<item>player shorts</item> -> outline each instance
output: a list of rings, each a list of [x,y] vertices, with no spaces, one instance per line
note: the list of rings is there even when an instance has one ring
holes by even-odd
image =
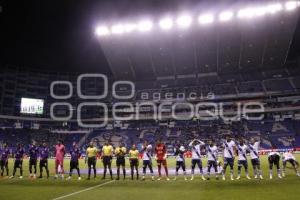
[[[22,168],[23,161],[21,160],[15,160],[14,164],[14,168]]]
[[[41,159],[39,165],[40,168],[44,167],[45,168],[49,167],[48,166],[48,160],[46,159]]]
[[[88,165],[89,167],[93,165],[95,168],[96,164],[96,157],[88,157]]]
[[[248,164],[247,160],[238,160],[238,166],[240,167],[245,166],[243,167],[248,168]]]
[[[224,165],[228,165],[233,166],[234,164],[234,159],[232,158],[224,158]]]
[[[164,165],[162,166],[167,166],[167,161],[165,160],[157,160],[157,165],[159,166]]]
[[[176,161],[176,169],[182,168],[184,172],[185,170],[185,161]]]
[[[196,167],[194,166],[197,166],[195,165],[202,166],[202,162],[201,159],[192,159],[191,162],[192,166]]]
[[[212,160],[208,160],[208,167],[212,167],[217,168],[218,165],[217,161]]]
[[[57,168],[60,164],[61,168],[63,168],[63,159],[55,159],[55,165]]]
[[[1,168],[6,167],[4,166],[8,166],[8,161],[6,160],[0,160],[0,164]]]
[[[251,159],[252,166],[259,166],[260,165],[260,161],[257,157],[256,159]]]
[[[103,165],[106,166],[111,164],[112,157],[110,156],[103,156]]]
[[[8,166],[8,161],[6,160],[0,160],[0,167],[3,168]]]
[[[37,159],[31,159],[30,157],[29,164],[30,165],[37,165]]]
[[[268,157],[269,164],[271,165],[275,164],[273,165],[278,165],[279,167],[279,163],[280,157],[279,155],[272,155]]]
[[[71,160],[70,163],[70,169],[75,169],[79,168],[79,164],[78,160]]]
[[[131,167],[135,166],[139,166],[139,160],[137,159],[130,159],[130,165]]]
[[[151,160],[143,160],[143,167],[152,166],[152,164]]]
[[[288,161],[293,167],[297,166],[297,161],[294,160],[294,159],[291,159],[283,161],[283,163],[285,166]]]
[[[121,166],[125,166],[125,158],[124,157],[120,157],[116,159],[116,163],[117,167]]]

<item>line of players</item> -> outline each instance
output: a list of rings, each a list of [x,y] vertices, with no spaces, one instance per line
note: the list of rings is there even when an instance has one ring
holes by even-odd
[[[39,178],[43,178],[43,170],[45,169],[47,177],[48,179],[50,175],[48,164],[48,160],[50,151],[45,141],[41,146],[37,146],[35,141],[29,147],[28,151],[29,159],[29,168],[30,178],[36,178],[38,159],[39,163],[40,174]],[[18,168],[20,172],[19,179],[23,179],[23,160],[26,152],[24,147],[22,144],[18,144],[16,149],[13,154],[14,159],[13,172],[10,178],[14,178]],[[60,139],[55,147],[55,174],[56,172],[55,178],[57,178],[59,172],[63,172],[63,162],[65,154],[65,148]],[[7,144],[4,144],[2,149],[0,149],[0,161],[1,177],[5,176],[4,172],[6,171],[6,176],[9,176],[9,167],[8,162],[11,155],[11,151]],[[73,146],[77,148],[76,153],[81,151],[76,146]],[[73,154],[74,149],[69,153]],[[78,158],[79,159],[80,155]],[[79,178],[80,180],[80,175]]]
[[[202,141],[195,139],[188,144],[192,152],[191,169],[191,180],[193,180],[196,166],[200,169],[200,175],[203,180],[210,180],[211,167],[214,169],[216,179],[219,179],[218,175],[222,173],[222,179],[226,180],[225,176],[227,167],[230,166],[230,179],[234,181],[234,164],[235,156],[238,156],[238,175],[236,179],[241,179],[241,171],[244,166],[246,179],[251,179],[248,172],[248,166],[247,153],[250,153],[250,157],[254,172],[254,178],[263,178],[258,151],[261,143],[252,138],[247,145],[242,138],[237,142],[226,136],[226,140],[218,147],[213,140],[208,141],[207,145]],[[161,169],[164,168],[166,180],[169,180],[167,161],[167,152],[166,147],[160,139],[156,145],[153,152],[152,145],[146,141],[143,145],[140,153],[134,144],[129,151],[121,144],[114,149],[107,141],[101,150],[104,169],[102,180],[106,178],[107,171],[109,171],[110,177],[113,180],[113,175],[111,166],[113,157],[116,156],[117,176],[116,180],[120,180],[120,171],[122,168],[124,180],[126,176],[125,161],[125,156],[128,155],[130,164],[131,174],[131,180],[136,174],[136,179],[139,179],[139,155],[142,154],[143,170],[142,180],[145,180],[146,170],[150,169],[151,179],[154,180],[154,174],[151,160],[155,159],[158,167],[158,180],[161,180]],[[44,168],[49,179],[49,170],[48,166],[49,150],[46,143],[43,143],[41,147],[37,147],[33,142],[28,151],[29,157],[29,170],[31,179],[36,177],[38,157],[39,157],[39,164],[40,174],[39,178],[43,178],[43,170]],[[295,158],[290,151],[283,154],[283,170],[280,169],[280,154],[277,152],[271,152],[268,157],[269,165],[269,175],[271,180],[273,177],[273,166],[275,165],[277,169],[278,178],[285,176],[286,163],[290,163],[298,176],[300,176],[298,169],[299,165]],[[64,178],[64,173],[63,164],[65,153],[65,148],[61,141],[59,141],[55,148],[55,178],[61,177]],[[86,150],[86,157],[85,162],[88,166],[88,180],[90,179],[92,170],[96,178],[96,164],[99,151],[91,142]],[[186,151],[184,146],[179,144],[175,146],[176,166],[176,172],[174,180],[176,180],[181,168],[184,175],[184,179],[187,180],[185,159],[184,155]],[[70,152],[71,158],[69,176],[70,180],[74,169],[77,171],[78,179],[81,180],[79,165],[79,159],[81,155],[80,151],[75,142]],[[20,170],[20,178],[23,178],[23,170],[22,165],[25,152],[23,146],[19,144],[14,154],[14,167],[12,176],[9,178],[14,178],[18,167]],[[8,160],[10,152],[8,147],[5,145],[1,151],[0,168],[2,177],[5,169],[7,177],[9,175]],[[207,177],[204,176],[202,163],[203,149],[207,157]],[[218,154],[219,150],[223,150],[224,166],[218,160]]]
[[[222,179],[224,180],[226,179],[225,175],[227,167],[230,166],[230,179],[234,181],[234,167],[235,151],[238,158],[238,175],[236,179],[239,180],[241,177],[241,171],[242,167],[244,167],[247,179],[251,179],[249,175],[248,168],[248,161],[246,156],[249,151],[250,154],[251,162],[254,172],[254,178],[256,179],[258,178],[263,179],[260,161],[259,153],[258,153],[260,146],[260,141],[253,138],[251,138],[249,144],[245,144],[245,141],[241,138],[238,143],[237,143],[228,136],[227,136],[225,141],[223,142],[222,147],[224,154],[224,165],[222,171]],[[271,180],[273,177],[273,166],[275,165],[277,169],[277,174],[279,178],[285,177],[285,173],[287,162],[291,164],[297,176],[300,177],[300,174],[298,170],[300,164],[296,160],[292,153],[293,152],[285,152],[282,157],[283,169],[281,172],[280,165],[280,159],[281,157],[279,152],[271,151],[268,156],[269,170],[269,176]]]

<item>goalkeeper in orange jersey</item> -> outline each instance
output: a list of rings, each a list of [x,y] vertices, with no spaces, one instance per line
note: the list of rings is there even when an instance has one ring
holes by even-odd
[[[168,181],[170,180],[168,176],[167,160],[166,162],[167,156],[166,148],[165,144],[162,143],[161,139],[159,139],[155,148],[156,157],[158,168],[159,177],[158,180],[161,180],[161,165],[163,165],[165,170],[166,178],[167,182]]]

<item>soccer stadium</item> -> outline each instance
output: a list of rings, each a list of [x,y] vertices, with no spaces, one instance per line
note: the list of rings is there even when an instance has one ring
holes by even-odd
[[[163,0],[101,0],[97,1],[35,0],[9,0],[0,2],[0,19],[1,26],[0,53],[0,199],[11,200],[43,199],[47,200],[76,199],[108,199],[112,200],[135,199],[149,200],[154,199],[171,200],[184,199],[264,199],[269,200],[298,199],[300,195],[300,76],[300,1],[288,0]]]

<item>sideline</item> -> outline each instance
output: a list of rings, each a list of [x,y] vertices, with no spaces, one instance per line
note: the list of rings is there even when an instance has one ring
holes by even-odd
[[[82,190],[80,190],[76,192],[75,192],[65,195],[52,199],[53,200],[58,200],[66,198],[74,195],[88,191],[96,188],[101,187],[105,185],[109,184],[115,181],[116,180],[112,180],[110,181],[96,185]]]

